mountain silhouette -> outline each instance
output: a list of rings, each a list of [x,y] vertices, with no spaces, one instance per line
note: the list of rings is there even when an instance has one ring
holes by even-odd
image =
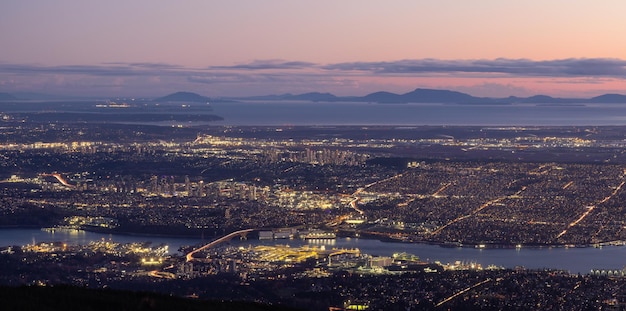
[[[435,102],[442,103],[454,103],[475,102],[481,99],[464,93],[453,91],[445,90],[427,89],[423,89],[419,88],[411,92],[401,95],[400,96],[404,102],[425,103],[431,103]]]
[[[329,93],[321,93],[315,92],[296,95],[290,94],[259,96],[243,98],[238,99],[259,100],[301,100],[335,102],[363,102],[387,104],[416,103],[470,104],[517,104],[521,103],[536,104],[573,104],[596,103],[626,103],[626,95],[614,94],[607,94],[591,98],[560,98],[543,95],[538,95],[527,97],[510,96],[505,98],[476,97],[462,92],[447,90],[418,88],[413,91],[403,94],[399,94],[383,91],[374,92],[364,96],[349,96],[339,97]]]
[[[181,92],[183,91],[174,93],[156,99],[153,101],[164,102],[209,102],[210,98],[194,93],[190,92]]]
[[[625,95],[615,94],[605,94],[603,95],[591,98],[591,101],[595,103],[626,103],[626,97]]]
[[[462,92],[447,90],[418,88],[410,92],[399,94],[383,91],[371,93],[364,96],[337,96],[330,93],[312,92],[300,94],[293,94],[289,93],[277,95],[273,95],[242,97],[234,97],[229,99],[234,100],[300,101],[325,102],[362,102],[386,104],[425,103],[460,104],[517,104],[521,103],[534,104],[574,104],[597,103],[626,103],[626,95],[616,94],[606,94],[590,98],[561,98],[544,95],[536,95],[528,97],[523,97],[511,96],[503,98],[477,97]],[[166,96],[155,99],[155,101],[168,102],[208,102],[210,98],[189,92],[177,92]],[[219,101],[228,101],[223,98]]]
[[[358,97],[357,100],[358,101],[374,102],[379,103],[398,103],[402,102],[401,95],[383,91],[379,91],[379,92],[372,93],[360,98],[360,101]]]

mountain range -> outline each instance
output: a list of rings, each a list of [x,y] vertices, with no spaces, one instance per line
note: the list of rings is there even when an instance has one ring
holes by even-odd
[[[190,92],[176,92],[153,100],[157,102],[199,102],[243,100],[274,101],[302,101],[325,102],[362,102],[386,104],[425,103],[460,104],[555,104],[564,105],[594,103],[626,103],[626,95],[616,94],[606,94],[589,98],[563,98],[540,95],[525,97],[510,96],[504,98],[476,97],[465,93],[447,90],[417,88],[411,92],[400,94],[382,91],[376,92],[363,96],[339,96],[329,93],[312,92],[300,94],[289,94],[224,98],[211,98]],[[36,99],[25,96],[14,96],[13,94],[0,92],[0,101],[9,101],[23,99]]]
[[[294,95],[290,94],[259,96],[235,98],[241,100],[257,100],[312,101],[335,102],[366,102],[386,104],[417,103],[471,104],[516,104],[520,103],[541,104],[572,104],[595,103],[626,103],[626,95],[616,94],[607,94],[590,98],[559,98],[542,95],[537,95],[529,97],[520,97],[512,96],[504,98],[477,97],[461,92],[447,90],[429,89],[418,88],[413,91],[402,94],[381,91],[372,93],[361,97],[355,96],[345,96],[341,97],[328,93],[324,93],[314,92]]]

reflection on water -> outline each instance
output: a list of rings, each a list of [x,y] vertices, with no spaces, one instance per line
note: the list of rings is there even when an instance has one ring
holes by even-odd
[[[318,245],[331,246],[335,246],[336,244],[336,239],[307,239],[309,240],[305,240],[311,245]]]
[[[528,248],[522,247],[506,249],[451,248],[425,244],[394,243],[358,238],[339,238],[337,239],[320,239],[302,240],[298,239],[264,240],[231,240],[231,244],[237,246],[276,245],[288,245],[295,247],[309,244],[328,248],[342,248],[349,249],[358,248],[362,253],[383,256],[391,256],[395,253],[405,253],[412,254],[430,262],[439,261],[443,263],[466,262],[475,262],[485,267],[491,265],[502,266],[508,268],[514,268],[519,266],[532,269],[541,269],[545,268],[566,270],[575,273],[588,273],[593,269],[623,269],[626,265],[626,246],[607,246],[600,248],[568,248],[562,247],[540,248]],[[169,254],[176,254],[181,246],[197,245],[208,241],[197,238],[179,238],[95,233],[83,231],[73,232],[48,232],[37,229],[0,229],[0,246],[32,244],[42,242],[63,242],[69,244],[87,244],[91,241],[109,240],[120,243],[150,242],[154,245],[164,244],[169,246]]]

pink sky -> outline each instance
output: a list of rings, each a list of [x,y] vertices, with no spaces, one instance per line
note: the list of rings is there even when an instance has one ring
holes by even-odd
[[[585,97],[609,93],[626,93],[626,45],[623,14],[626,10],[626,0],[591,1],[571,0],[531,1],[460,0],[416,1],[370,1],[356,0],[334,1],[157,1],[3,0],[0,6],[0,92],[29,92],[105,96],[157,96],[180,90],[194,91],[209,96],[238,96],[319,91],[345,95],[362,95],[375,91],[407,92],[418,87],[453,89],[479,96],[496,96],[545,94],[555,96]]]

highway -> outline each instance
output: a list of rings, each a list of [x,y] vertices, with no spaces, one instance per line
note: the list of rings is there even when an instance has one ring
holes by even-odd
[[[491,280],[493,279],[489,278],[485,280],[475,284],[460,291],[448,297],[437,304],[436,303],[435,307],[438,307],[455,298],[475,288],[484,284],[493,281]]]
[[[45,176],[50,176],[54,177],[63,185],[69,188],[74,188],[75,186],[68,183],[61,175],[57,173],[52,173],[54,174],[40,174],[40,176],[47,177]]]
[[[556,239],[558,239],[568,232],[567,231],[567,230],[576,225],[589,215],[596,207],[598,205],[602,204],[606,202],[616,195],[626,183],[626,182],[623,181],[618,185],[612,193],[604,198],[595,205],[591,206],[588,206],[586,211],[576,220],[569,224],[568,227],[556,236]]]
[[[369,188],[380,183],[388,181],[394,179],[399,178],[403,176],[403,174],[402,173],[397,175],[381,180],[368,184],[361,188],[357,189],[351,196],[355,198],[353,200],[349,202],[350,207],[357,211],[361,216],[364,212],[358,208],[357,202],[360,200],[359,193],[360,193]]]
[[[439,188],[436,192],[431,195],[434,197],[438,197],[442,191],[443,192],[446,189],[452,184],[450,183],[446,183],[446,184]]]
[[[575,182],[571,181],[569,182],[561,188],[563,189],[564,190],[570,187],[570,186]]]
[[[465,219],[477,214],[486,208],[507,198],[515,197],[519,197],[523,191],[524,191],[528,188],[524,185],[521,189],[514,194],[509,196],[504,196],[496,198],[485,203],[473,211],[466,215],[460,216],[450,221],[432,232],[431,231],[431,235],[435,235],[437,234],[449,226],[457,222]]]
[[[487,207],[500,201],[506,198],[507,197],[502,197],[491,200],[485,203],[475,210],[469,214],[460,216],[459,217],[454,219],[442,226],[432,232],[431,235],[435,235],[437,234],[449,226],[459,221],[463,220],[472,216],[476,214],[481,211]]]
[[[190,252],[186,255],[186,261],[189,262],[193,260],[193,255],[196,253],[212,247],[221,243],[229,240],[237,236],[240,236],[256,230],[257,229],[244,229],[246,230],[241,230],[233,232],[229,234],[219,238],[201,247]]]
[[[362,187],[357,189],[357,190],[349,196],[353,198],[347,205],[354,210],[360,214],[358,215],[363,215],[364,211],[358,208],[358,202],[360,198],[359,194],[369,188],[377,184],[391,180],[403,176],[403,174],[399,174],[394,176],[368,184]],[[327,223],[327,226],[332,227],[336,226],[342,223],[346,219],[350,217],[350,215],[341,215],[334,220]]]
[[[157,270],[153,270],[148,273],[149,276],[157,278],[168,279],[175,279],[176,277],[176,275],[172,273],[159,271]]]

